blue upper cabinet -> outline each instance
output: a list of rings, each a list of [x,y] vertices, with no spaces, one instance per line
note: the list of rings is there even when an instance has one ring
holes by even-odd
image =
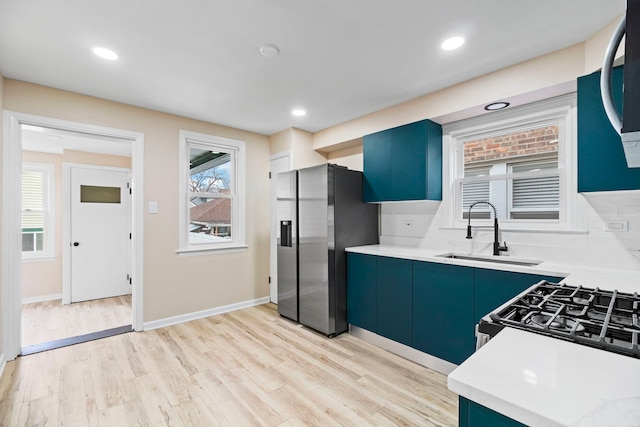
[[[602,102],[600,92],[600,71],[592,74],[578,78],[578,192],[587,192],[640,189],[640,168],[628,168],[620,136],[612,127],[606,115]],[[612,91],[619,111],[621,111],[622,103],[623,66],[615,68],[612,73]]]
[[[442,130],[440,125],[429,120],[424,120],[364,136],[364,170],[363,201],[368,202],[398,201],[407,200],[442,200]]]

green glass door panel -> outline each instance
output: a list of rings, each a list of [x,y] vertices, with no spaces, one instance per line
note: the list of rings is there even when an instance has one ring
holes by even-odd
[[[112,203],[121,204],[121,187],[116,187],[96,186],[90,185],[80,185],[80,203]]]

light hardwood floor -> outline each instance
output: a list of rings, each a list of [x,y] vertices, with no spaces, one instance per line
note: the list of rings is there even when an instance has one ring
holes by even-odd
[[[64,305],[58,300],[26,304],[22,304],[22,347],[60,339],[82,335],[126,325],[132,323],[131,296],[127,295]]]
[[[278,316],[274,304],[260,306],[155,330],[126,334],[19,358],[7,364],[0,382],[0,426],[62,425],[67,426],[335,426],[341,425],[364,426],[452,426],[457,425],[457,396],[447,390],[445,376],[377,348],[348,334],[329,339]]]

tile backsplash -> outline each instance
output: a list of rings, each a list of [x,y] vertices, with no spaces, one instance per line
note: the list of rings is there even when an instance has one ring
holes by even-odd
[[[563,263],[613,268],[640,268],[640,190],[629,191],[607,192],[581,194],[577,195],[578,211],[577,231],[573,232],[530,232],[502,230],[500,240],[508,243],[510,256],[546,260],[552,260]],[[439,249],[453,251],[490,254],[493,237],[492,228],[474,230],[474,239],[465,239],[466,229],[448,227],[447,213],[440,201],[412,202],[383,203],[381,207],[381,244]]]

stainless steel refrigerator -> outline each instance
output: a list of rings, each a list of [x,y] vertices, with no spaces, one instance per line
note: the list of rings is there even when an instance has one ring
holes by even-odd
[[[378,243],[378,205],[362,203],[362,173],[335,165],[324,165],[277,174],[277,215],[279,234],[277,245],[278,291],[278,310],[279,314],[330,336],[339,334],[348,330],[346,307],[346,247]]]

